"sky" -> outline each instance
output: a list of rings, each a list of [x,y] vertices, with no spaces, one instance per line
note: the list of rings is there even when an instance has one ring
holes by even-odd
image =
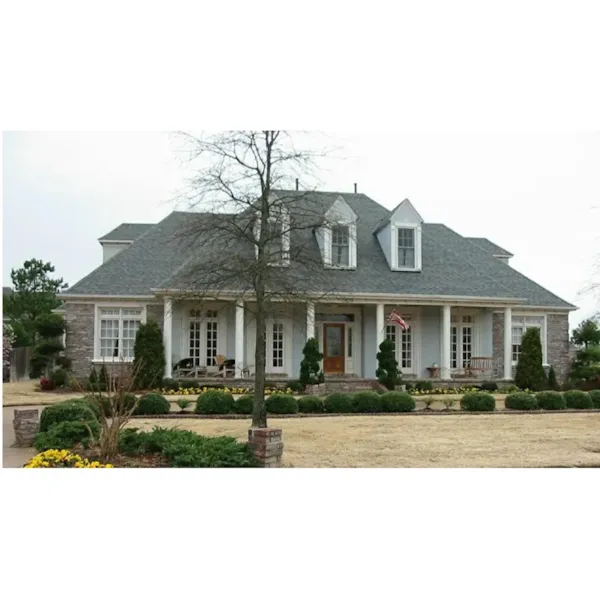
[[[600,234],[600,133],[327,133],[307,137],[321,148],[325,144],[334,150],[320,165],[319,189],[352,193],[355,182],[359,190],[390,209],[408,197],[427,223],[443,223],[464,236],[485,237],[513,253],[511,266],[561,297],[581,308],[570,316],[571,326],[600,310],[600,293],[583,292],[591,281],[600,281],[600,246],[597,239]],[[174,200],[185,187],[187,175],[173,135],[163,132],[4,132],[3,137],[3,286],[11,285],[10,271],[32,257],[55,264],[56,274],[72,285],[102,263],[102,251],[97,239],[123,222],[157,222],[174,209],[187,209]]]

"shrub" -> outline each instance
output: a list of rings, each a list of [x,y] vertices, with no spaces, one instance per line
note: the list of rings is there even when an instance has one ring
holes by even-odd
[[[324,380],[324,375],[320,368],[320,362],[323,358],[323,354],[319,351],[318,342],[314,337],[307,340],[303,350],[303,358],[300,365],[300,372],[299,381],[303,386],[320,383]]]
[[[433,385],[431,381],[424,380],[422,381],[416,381],[414,384],[414,389],[418,390],[419,391],[432,391],[433,389]]]
[[[506,396],[505,401],[505,406],[507,409],[520,410],[538,410],[538,404],[536,398],[533,394],[522,392],[517,392]]]
[[[194,380],[183,380],[179,381],[178,387],[182,389],[193,389],[197,387],[197,382]],[[221,386],[211,386],[213,389],[217,389],[223,387]],[[174,388],[177,389],[179,388]]]
[[[53,380],[50,379],[45,377],[42,377],[39,384],[42,391],[51,391],[55,389],[56,385]]]
[[[375,392],[371,391],[359,391],[354,394],[353,399],[355,410],[355,412],[362,413],[373,413],[382,412],[382,405],[381,396]]]
[[[378,362],[378,366],[376,372],[376,376],[379,382],[389,390],[394,390],[400,379],[401,374],[398,369],[398,363],[395,357],[395,348],[393,342],[388,339],[384,339],[379,346],[379,351],[376,356]]]
[[[70,449],[79,444],[86,447],[93,441],[98,439],[100,430],[98,422],[93,422],[65,421],[53,424],[47,431],[41,432],[35,437],[35,448],[40,452],[51,449]],[[90,437],[90,430],[93,437]]]
[[[325,413],[351,413],[355,412],[355,406],[351,395],[347,393],[341,393],[333,393],[327,396],[324,402]]]
[[[515,379],[515,384],[522,389],[530,389],[536,391],[544,390],[547,386],[547,381],[542,362],[542,350],[540,336],[540,330],[534,327],[526,329],[522,336],[521,351],[516,368]]]
[[[403,392],[387,392],[381,396],[382,410],[384,412],[409,412],[414,411],[416,406],[415,401],[410,394]]]
[[[66,370],[66,371],[70,371],[72,367],[72,359],[68,357],[64,356],[60,356],[55,359],[55,364],[60,367]]]
[[[196,414],[228,414],[232,412],[234,405],[234,401],[233,397],[230,393],[219,390],[209,390],[199,395],[195,409]]]
[[[289,388],[292,392],[296,392],[300,393],[304,391],[305,387],[300,381],[290,381],[288,384],[288,390]]]
[[[483,392],[466,393],[461,399],[460,402],[461,409],[468,411],[480,412],[487,411],[495,411],[495,399],[491,394]]]
[[[239,397],[234,403],[233,412],[240,414],[251,415],[253,411],[253,407],[254,397],[252,394],[247,394]]]
[[[126,429],[121,432],[119,447],[122,452],[132,455],[137,455],[151,453],[159,453],[170,459],[173,467],[213,468],[236,467],[249,467],[256,466],[256,461],[248,450],[248,444],[238,442],[234,437],[207,437],[198,435],[190,431],[160,428],[156,428],[150,432],[140,432],[135,429]]]
[[[563,394],[567,408],[574,409],[588,409],[593,408],[593,404],[592,399],[588,393],[580,390],[570,390]]]
[[[112,468],[113,464],[103,464],[97,461],[90,461],[87,459],[82,459],[79,455],[71,453],[67,450],[59,450],[51,449],[36,455],[25,465],[25,468]]]
[[[40,316],[35,320],[35,329],[41,338],[58,338],[64,333],[66,326],[63,316],[55,313],[48,313]]]
[[[117,397],[113,396],[112,400],[107,397],[102,397],[102,410],[105,416],[111,418],[113,415],[113,410],[115,407],[117,401]],[[132,409],[137,401],[137,397],[131,393],[125,393],[123,397],[124,405],[124,410],[128,411]]]
[[[70,400],[45,407],[42,412],[40,418],[40,432],[48,431],[51,426],[60,422],[71,421],[84,422],[98,424],[96,416],[89,406],[80,401],[71,402]]]
[[[493,392],[498,390],[498,384],[495,382],[483,382],[480,386],[481,391],[486,391]]]
[[[80,404],[88,408],[93,412],[95,416],[99,422],[101,414],[100,408],[97,403],[96,403],[89,398],[84,397],[84,398],[70,400],[67,402],[71,403]]]
[[[52,371],[50,379],[54,383],[55,387],[64,387],[68,380],[68,375],[67,371],[63,368],[59,368]]]
[[[180,382],[177,381],[171,378],[164,378],[162,381],[162,388],[167,389],[165,390],[174,391],[180,388]]]
[[[270,396],[266,399],[266,407],[267,413],[278,414],[294,414],[298,412],[298,402],[292,395],[281,393],[277,393]]]
[[[596,389],[588,391],[590,397],[592,401],[593,407],[596,408],[600,409],[600,390]]]
[[[550,410],[564,410],[566,407],[566,403],[564,398],[562,394],[556,391],[547,391],[543,392],[537,392],[536,397],[539,409]]]
[[[181,398],[177,400],[177,404],[181,410],[179,412],[184,413],[186,408],[190,406],[192,402],[188,399]]]
[[[316,396],[306,396],[298,398],[299,412],[302,413],[323,413],[325,409],[324,403],[323,399]]]
[[[551,390],[558,390],[559,388],[555,372],[553,366],[550,366],[548,374],[548,388]]]
[[[156,393],[147,393],[141,397],[137,406],[134,412],[135,415],[157,415],[168,414],[170,411],[170,405],[166,398],[160,394]]]
[[[136,385],[141,389],[150,389],[161,383],[165,369],[165,356],[162,332],[155,321],[150,320],[146,323],[140,325],[136,333],[134,348],[134,355],[133,368],[136,373]]]

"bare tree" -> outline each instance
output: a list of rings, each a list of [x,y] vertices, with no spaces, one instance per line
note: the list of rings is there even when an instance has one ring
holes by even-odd
[[[246,311],[254,315],[256,326],[253,427],[266,427],[267,421],[264,396],[265,386],[265,327],[268,316],[278,314],[286,304],[314,299],[333,292],[314,235],[314,229],[325,226],[325,208],[322,197],[297,188],[298,177],[315,176],[318,160],[326,151],[317,152],[296,148],[290,134],[280,131],[235,131],[201,136],[179,133],[189,152],[190,165],[198,165],[191,179],[188,194],[183,198],[192,210],[197,211],[176,234],[183,255],[187,258],[168,286],[171,292],[178,289],[181,296],[189,295],[204,299],[233,299],[244,303]]]

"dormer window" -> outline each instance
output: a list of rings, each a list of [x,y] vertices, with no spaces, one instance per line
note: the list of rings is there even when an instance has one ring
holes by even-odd
[[[283,261],[284,255],[284,249],[283,228],[281,222],[270,221],[266,232],[265,253],[268,264],[279,264]]]
[[[398,246],[397,263],[398,268],[404,268],[415,269],[415,229],[411,228],[398,228],[397,231]]]
[[[332,266],[343,267],[349,267],[350,263],[350,227],[347,225],[337,225],[332,227],[331,238],[332,242],[331,259]]]

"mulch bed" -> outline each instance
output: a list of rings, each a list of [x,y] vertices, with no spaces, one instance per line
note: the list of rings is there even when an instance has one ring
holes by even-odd
[[[120,454],[111,459],[110,463],[116,468],[171,468],[171,463],[169,459],[158,453],[154,453],[136,456],[129,456]],[[105,462],[99,455],[97,449],[93,448],[86,448],[78,447],[73,450],[74,453],[79,454],[82,458],[86,458],[91,461],[96,461]]]
[[[416,411],[396,413],[309,413],[287,414],[268,414],[269,418],[276,419],[339,417],[374,416],[423,416],[472,415],[499,415],[514,414],[524,415],[567,414],[600,413],[600,409],[585,409],[547,410],[543,411],[537,410],[528,411],[510,410],[482,411],[465,411],[456,409],[446,410],[431,410],[421,409]],[[251,419],[251,415],[226,414],[222,415],[210,415],[190,413],[172,413],[161,415],[132,415],[131,419],[198,419],[247,420]]]

